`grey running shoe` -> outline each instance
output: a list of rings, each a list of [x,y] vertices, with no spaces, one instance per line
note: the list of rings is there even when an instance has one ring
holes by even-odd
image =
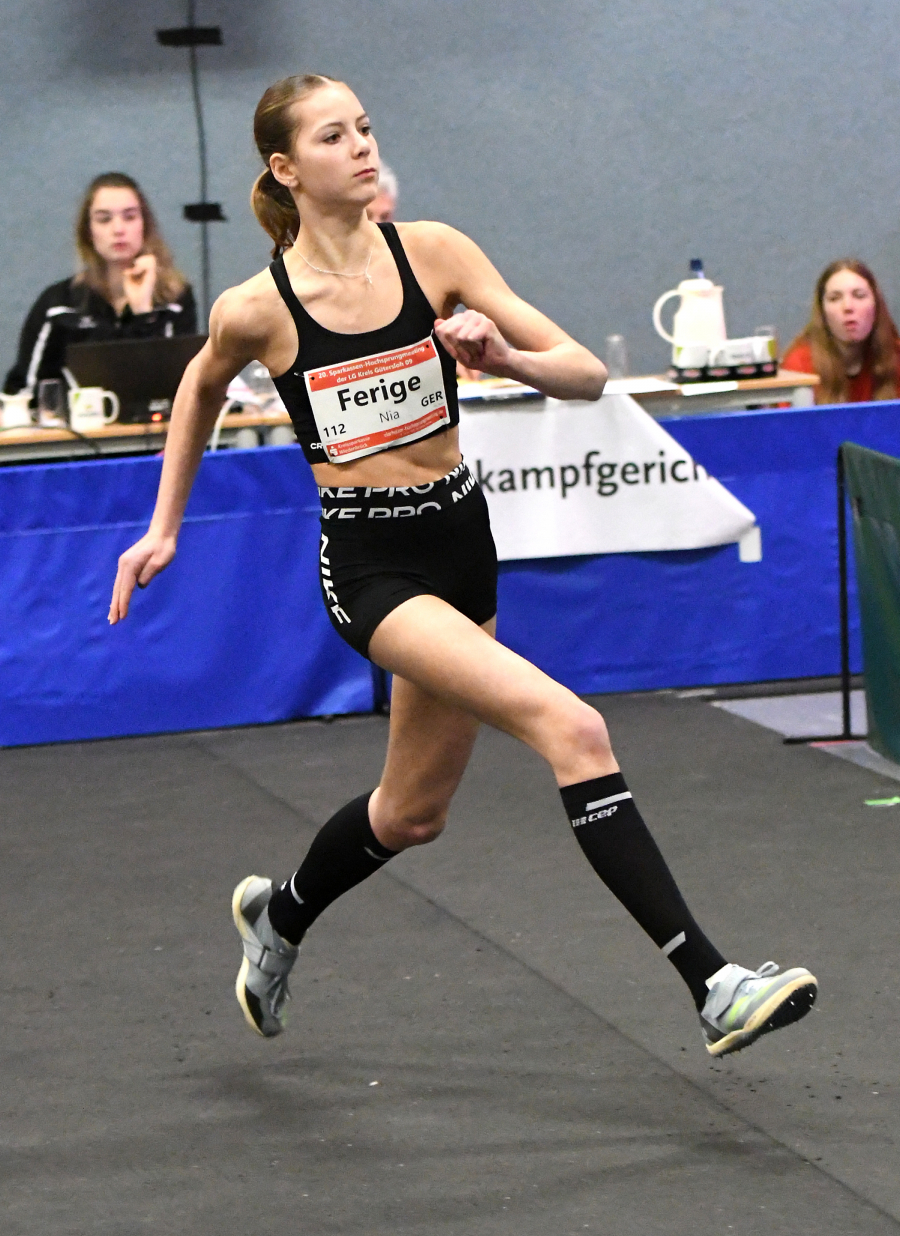
[[[817,995],[817,979],[804,968],[793,968],[779,974],[779,967],[771,960],[755,971],[733,964],[727,964],[706,980],[710,993],[700,1014],[701,1026],[708,1052],[715,1057],[729,1054],[748,1046],[763,1034],[796,1022],[806,1015],[814,1003]]]
[[[277,934],[269,921],[267,906],[272,895],[272,881],[254,875],[246,878],[234,890],[232,905],[234,922],[242,938],[244,957],[236,982],[236,995],[249,1025],[263,1037],[274,1037],[283,1032],[285,1019],[285,1006],[290,997],[287,980],[300,949],[290,944]]]

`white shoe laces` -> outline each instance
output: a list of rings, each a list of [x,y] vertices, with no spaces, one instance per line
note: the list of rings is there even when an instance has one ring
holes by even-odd
[[[703,1010],[703,1016],[709,1021],[721,1016],[733,1001],[738,991],[744,984],[748,984],[748,993],[755,989],[755,984],[779,973],[779,966],[772,961],[768,961],[754,971],[733,963],[727,964],[706,980],[710,993]]]

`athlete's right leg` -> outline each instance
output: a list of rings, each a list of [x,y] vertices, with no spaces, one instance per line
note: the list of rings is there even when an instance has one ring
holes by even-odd
[[[758,972],[727,963],[696,924],[617,767],[604,722],[597,712],[524,659],[488,638],[484,632],[435,596],[417,596],[397,607],[381,622],[368,648],[373,659],[439,699],[522,739],[547,759],[557,777],[565,809],[579,844],[594,869],[679,972],[695,999],[710,1054],[723,1054],[747,1045],[762,1033],[803,1017],[815,999],[816,980],[802,967],[779,974],[770,962]]]

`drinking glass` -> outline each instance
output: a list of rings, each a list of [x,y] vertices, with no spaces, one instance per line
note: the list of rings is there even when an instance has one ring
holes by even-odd
[[[620,334],[613,334],[606,337],[605,361],[609,379],[622,379],[628,374],[628,361],[626,343],[624,337]]]
[[[51,428],[64,427],[67,422],[66,410],[67,402],[67,388],[66,383],[58,379],[44,379],[38,383],[37,411],[38,425]]]

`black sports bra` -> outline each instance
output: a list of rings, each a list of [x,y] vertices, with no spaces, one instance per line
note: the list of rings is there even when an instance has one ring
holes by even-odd
[[[436,315],[414,275],[393,223],[378,224],[393,255],[402,282],[403,302],[398,316],[384,328],[348,335],[326,329],[306,312],[293,290],[281,255],[268,268],[298,330],[299,350],[293,366],[273,381],[292,420],[297,438],[309,463],[346,461],[397,447],[441,433],[459,422],[455,362],[432,332]]]

